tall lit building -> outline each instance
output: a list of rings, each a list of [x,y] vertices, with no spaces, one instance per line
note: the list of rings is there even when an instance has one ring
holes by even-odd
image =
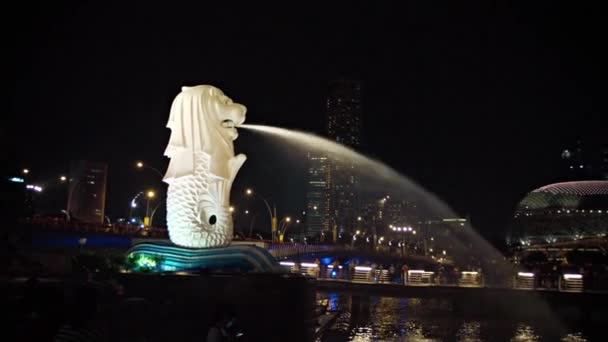
[[[329,224],[328,220],[329,212],[329,200],[327,188],[328,168],[328,158],[324,155],[308,153],[308,172],[307,195],[306,235],[307,237],[319,236],[323,230],[328,230]]]
[[[337,142],[356,149],[360,147],[361,143],[362,115],[362,105],[361,86],[360,82],[349,80],[339,80],[329,83],[327,102],[327,132],[329,137]],[[329,219],[334,220],[340,231],[350,231],[354,229],[357,216],[358,204],[356,166],[349,160],[343,160],[335,156],[331,156],[329,162],[328,182],[329,212]]]
[[[103,223],[105,215],[105,205],[107,174],[107,164],[103,163],[81,160],[77,161],[72,161],[70,165],[69,188],[67,209],[71,219],[83,222],[98,223]]]

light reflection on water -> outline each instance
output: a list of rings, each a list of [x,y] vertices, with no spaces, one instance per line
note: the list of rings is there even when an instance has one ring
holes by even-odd
[[[573,341],[590,341],[583,333],[575,331],[561,336],[554,336],[554,329],[537,322],[525,322],[476,316],[467,318],[455,313],[450,302],[445,300],[384,297],[364,297],[339,294],[319,294],[319,298],[328,298],[330,310],[338,310],[342,312],[334,324],[323,336],[320,341],[330,342],[337,341],[399,341],[416,342],[439,341],[469,342],[494,341]]]

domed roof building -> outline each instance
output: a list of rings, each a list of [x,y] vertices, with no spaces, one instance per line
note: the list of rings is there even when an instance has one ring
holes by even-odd
[[[515,211],[511,234],[511,240],[518,240],[522,244],[552,243],[562,241],[570,241],[585,238],[605,236],[608,232],[608,181],[575,181],[547,185],[529,192],[518,205]]]

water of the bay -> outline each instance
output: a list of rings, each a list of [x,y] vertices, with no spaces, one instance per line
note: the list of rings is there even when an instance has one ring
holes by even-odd
[[[599,336],[594,336],[594,328],[582,322],[569,322],[565,329],[560,329],[540,319],[509,317],[486,317],[482,315],[456,313],[450,301],[438,299],[422,299],[373,296],[355,297],[345,294],[319,293],[318,298],[328,298],[330,309],[341,312],[336,321],[322,336],[319,341],[327,342],[348,341],[406,341],[410,342],[445,341],[471,342],[481,341],[597,341]]]

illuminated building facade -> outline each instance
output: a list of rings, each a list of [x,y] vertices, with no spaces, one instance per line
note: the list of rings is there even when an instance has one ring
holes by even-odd
[[[322,231],[330,229],[328,220],[329,212],[328,181],[329,162],[327,157],[323,155],[315,155],[308,153],[308,175],[307,192],[306,231],[306,236],[311,237],[320,235]]]
[[[608,232],[608,181],[575,181],[551,184],[536,189],[527,194],[518,205],[514,215],[508,242],[515,245],[519,244],[525,246],[532,244],[542,244],[591,238],[604,237]]]
[[[361,146],[362,110],[361,83],[357,81],[347,80],[337,80],[329,84],[328,94],[326,106],[327,114],[327,133],[329,137],[337,142],[356,149]],[[327,183],[328,190],[329,218],[334,220],[340,231],[352,231],[355,226],[359,205],[357,193],[357,185],[356,166],[348,160],[344,160],[331,156],[329,160]]]

